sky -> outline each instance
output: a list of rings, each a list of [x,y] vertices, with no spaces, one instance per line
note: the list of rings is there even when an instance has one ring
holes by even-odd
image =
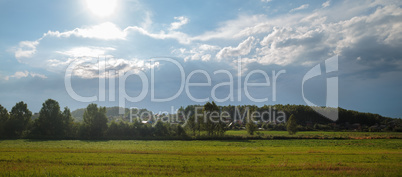
[[[39,112],[43,102],[49,98],[57,100],[62,108],[67,106],[72,110],[85,107],[90,103],[96,103],[101,106],[117,106],[146,108],[155,112],[161,111],[168,112],[190,104],[204,104],[208,101],[214,101],[219,105],[255,105],[294,104],[339,107],[357,111],[374,113],[395,118],[402,118],[402,16],[401,1],[385,0],[344,1],[324,0],[301,1],[257,0],[239,0],[227,1],[205,0],[182,1],[102,0],[37,1],[21,0],[0,0],[0,104],[10,110],[18,101],[25,101],[32,112]],[[308,77],[312,72],[315,77]]]

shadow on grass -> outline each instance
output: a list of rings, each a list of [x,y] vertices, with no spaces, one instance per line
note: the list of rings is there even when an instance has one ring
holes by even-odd
[[[87,139],[50,139],[40,138],[37,138],[33,139],[22,139],[23,141],[28,142],[48,142],[57,141],[74,140],[86,142],[107,142],[111,140],[107,139],[91,139],[93,140]]]
[[[29,142],[46,142],[50,141],[71,140],[76,140],[84,142],[105,142],[115,140],[125,140],[148,141],[214,141],[237,142],[249,142],[252,140],[285,140],[308,139],[326,139],[331,140],[364,139],[402,139],[402,134],[394,134],[383,136],[368,136],[372,134],[356,136],[347,136],[343,134],[325,135],[306,135],[302,134],[298,135],[272,135],[266,134],[250,136],[231,135],[217,136],[203,136],[205,135],[197,136],[185,136],[163,137],[152,137],[154,136],[146,137],[141,136],[131,137],[113,137],[91,138],[76,138],[78,137],[70,138],[46,137],[41,137],[33,136],[22,138],[14,137],[4,138],[0,138],[0,142],[7,140],[21,140]]]

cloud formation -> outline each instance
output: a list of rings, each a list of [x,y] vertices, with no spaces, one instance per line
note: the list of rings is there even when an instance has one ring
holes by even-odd
[[[88,59],[84,60],[73,60],[75,66],[72,73],[75,76],[86,79],[103,78],[113,78],[121,76],[130,71],[132,71],[135,73],[153,68],[154,67],[158,67],[159,63],[155,62],[152,65],[150,61],[146,61],[137,59],[129,59],[131,60],[123,59],[107,58],[103,60],[92,60]]]
[[[206,44],[201,44],[203,45],[198,45],[188,50],[184,48],[176,49],[173,50],[172,53],[178,55],[183,58],[184,58],[184,61],[195,60],[209,61],[211,59],[215,52],[221,49],[219,46],[212,45]]]
[[[402,23],[402,9],[395,5],[385,5],[371,4],[370,6],[376,7],[373,12],[358,16],[353,16],[345,20],[334,21],[328,19],[328,12],[324,10],[319,10],[308,15],[302,15],[296,14],[276,19],[269,19],[264,16],[241,16],[234,20],[230,20],[217,29],[192,38],[195,39],[209,41],[215,39],[227,39],[230,35],[232,40],[236,37],[248,36],[248,41],[253,37],[258,43],[249,48],[244,41],[243,44],[236,47],[228,46],[223,46],[221,50],[215,54],[217,60],[227,57],[240,56],[249,54],[249,51],[256,51],[255,55],[249,57],[251,61],[266,65],[272,65],[270,64],[285,66],[291,64],[297,64],[310,65],[318,62],[321,60],[337,54],[343,58],[354,59],[358,57],[367,59],[365,60],[360,60],[361,64],[374,61],[382,63],[386,63],[400,67],[397,59],[400,52],[395,47],[402,45],[402,28],[398,28]],[[366,51],[367,46],[372,49]],[[371,45],[366,44],[369,40]],[[325,6],[330,3],[324,3]],[[359,11],[365,11],[363,8]],[[381,61],[377,60],[382,57]],[[261,34],[266,34],[261,37]]]
[[[236,58],[240,56],[248,58],[247,62],[254,62],[265,65],[276,65],[285,66],[293,64],[298,65],[310,65],[337,54],[350,60],[359,58],[360,65],[371,65],[379,62],[388,65],[395,65],[400,69],[399,52],[395,49],[402,44],[402,11],[400,7],[391,3],[380,4],[377,0],[375,4],[366,2],[366,8],[361,7],[354,9],[353,14],[346,12],[342,15],[351,15],[337,20],[332,18],[328,8],[317,9],[309,13],[301,14],[296,13],[274,18],[270,18],[263,14],[251,15],[240,15],[236,18],[219,23],[217,28],[192,35],[180,31],[181,27],[189,22],[188,18],[184,16],[173,17],[176,21],[171,23],[167,27],[156,32],[151,31],[148,27],[132,26],[121,28],[110,22],[102,23],[98,25],[83,27],[64,32],[54,31],[49,31],[36,41],[21,41],[15,52],[15,56],[20,62],[27,63],[31,62],[40,63],[45,67],[51,66],[56,68],[62,66],[66,66],[79,58],[95,58],[102,56],[114,57],[129,61],[133,58],[144,58],[142,57],[132,57],[133,53],[120,53],[125,46],[121,44],[129,44],[133,42],[139,37],[148,37],[157,41],[175,40],[177,43],[171,43],[170,52],[176,57],[182,58],[186,61],[220,61],[226,58]],[[76,43],[66,48],[57,48],[46,52],[36,50],[43,40],[60,40],[73,37],[72,36],[82,39],[86,45]],[[309,4],[304,4],[291,10],[292,12],[308,8]],[[148,14],[145,20],[148,26],[153,24]],[[322,7],[330,7],[330,0],[322,3]],[[127,61],[126,66],[139,67]],[[333,8],[344,8],[348,5],[341,5]],[[99,40],[107,42],[99,44]],[[41,56],[34,59],[34,55]],[[368,41],[372,45],[367,45]]]
[[[15,52],[15,56],[17,59],[17,60],[21,58],[26,58],[31,57],[35,54],[36,50],[36,47],[39,43],[39,41],[21,41],[19,44],[19,46]],[[19,61],[21,62],[20,59]]]
[[[340,96],[351,100],[350,95],[357,95],[361,98],[377,95],[385,102],[391,97],[395,103],[380,108],[374,103],[364,111],[386,109],[393,105],[400,105],[399,93],[402,68],[402,27],[402,2],[397,0],[349,1],[334,1],[326,0],[302,5],[291,2],[278,1],[266,3],[270,0],[253,1],[230,3],[218,1],[212,4],[201,2],[185,2],[171,6],[168,2],[162,7],[153,2],[145,3],[129,1],[121,1],[131,5],[119,7],[119,12],[109,18],[98,19],[88,18],[76,19],[73,13],[57,14],[57,21],[41,22],[41,15],[33,14],[29,22],[22,18],[27,14],[4,21],[3,46],[7,47],[1,53],[1,82],[6,83],[2,90],[2,98],[13,104],[22,97],[35,100],[32,105],[42,105],[37,101],[50,96],[63,100],[72,100],[65,92],[63,81],[68,65],[77,64],[72,73],[74,85],[77,91],[85,95],[95,95],[98,88],[98,78],[117,77],[122,73],[130,71],[145,73],[148,77],[152,68],[156,70],[156,91],[159,97],[173,95],[180,85],[180,73],[175,65],[170,63],[153,64],[150,59],[161,57],[172,58],[182,65],[186,74],[201,69],[211,75],[211,87],[191,90],[195,97],[204,98],[210,94],[214,84],[228,80],[225,74],[213,74],[218,70],[227,70],[234,76],[244,77],[253,70],[273,71],[286,70],[279,80],[278,89],[282,91],[278,96],[279,104],[304,104],[298,99],[301,79],[306,70],[332,56],[339,55],[339,73],[340,86],[349,93]],[[130,77],[128,84],[130,95],[138,95],[141,84],[136,77]],[[28,29],[19,28],[13,22],[20,21],[27,24],[41,24]],[[175,101],[175,105],[194,104],[186,100],[184,94]],[[159,105],[146,100],[140,104],[159,109],[168,104]],[[370,105],[355,100],[345,102],[351,105]],[[222,104],[254,104],[245,100],[237,102],[226,102]],[[255,95],[268,94],[266,89],[255,89]],[[190,80],[204,82],[204,78],[196,75]],[[224,87],[219,87],[219,95],[228,94]],[[258,75],[253,75],[252,81],[261,81]],[[44,15],[55,13],[44,8]],[[242,69],[236,70],[237,62],[241,62]],[[182,4],[193,9],[183,11]],[[78,105],[73,100],[65,105]],[[311,89],[316,93],[326,94],[322,91]],[[70,19],[74,19],[72,23],[62,24]],[[395,106],[395,112],[400,112],[400,108]],[[368,88],[362,94],[361,87]],[[39,2],[33,4],[46,7]],[[325,86],[320,83],[312,86]],[[91,25],[82,25],[90,21]],[[386,92],[389,97],[383,96]]]
[[[69,56],[70,57],[76,58],[79,57],[92,57],[96,58],[102,56],[104,57],[105,56],[107,51],[112,51],[117,49],[110,47],[91,47],[87,46],[85,47],[77,47],[70,49],[66,51],[57,51],[57,53],[58,53]]]
[[[290,12],[299,11],[300,10],[307,9],[309,6],[309,4],[304,4],[296,8],[290,10]]]
[[[189,21],[190,20],[186,17],[182,16],[178,17],[174,17],[175,20],[179,20],[176,22],[171,23],[171,27],[168,29],[172,30],[176,30],[180,28],[182,28],[180,27],[188,23]]]
[[[216,58],[219,60],[226,58],[232,57],[243,56],[249,54],[254,45],[255,38],[252,36],[249,37],[238,45],[237,47],[233,47],[229,46],[230,47],[225,47],[216,54]]]
[[[121,40],[125,39],[126,35],[125,31],[123,31],[114,24],[110,22],[104,22],[106,23],[101,23],[101,24],[83,28],[76,28],[73,30],[64,32],[54,31],[49,31],[43,35],[46,37],[47,36],[63,37],[67,38],[73,35],[77,37],[88,38],[107,40]]]
[[[322,4],[323,9],[324,8],[331,6],[330,5],[330,0],[327,1]]]
[[[31,76],[29,77],[36,77],[40,78],[45,79],[48,77],[46,76],[45,75],[32,72],[24,71],[18,71],[16,72],[15,73],[15,74],[9,76],[5,76],[4,79],[6,80],[10,80],[8,79],[14,78],[18,79],[27,77]]]

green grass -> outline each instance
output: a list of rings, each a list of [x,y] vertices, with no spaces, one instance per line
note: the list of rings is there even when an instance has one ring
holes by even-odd
[[[300,140],[260,140],[238,141],[104,141],[86,141],[72,140],[50,141],[14,140],[0,141],[0,176],[134,176],[138,175],[161,176],[173,175],[190,176],[303,176],[319,175],[332,176],[346,175],[361,176],[397,176],[402,174],[402,139],[322,140],[316,139]]]
[[[287,131],[256,131],[261,133],[264,135],[254,135],[254,137],[257,136],[268,137],[286,137],[299,138],[303,138],[307,139],[316,138],[320,139],[321,138],[330,139],[334,138],[349,139],[374,139],[395,138],[402,139],[402,133],[398,132],[333,132],[327,131],[329,132],[319,131],[308,131],[298,132],[294,135],[289,135]],[[244,137],[253,137],[253,136],[248,135],[246,130],[230,130],[225,133],[225,135],[239,136]]]

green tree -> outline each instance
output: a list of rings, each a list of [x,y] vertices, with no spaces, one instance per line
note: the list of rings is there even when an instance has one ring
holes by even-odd
[[[158,120],[155,125],[154,128],[154,136],[159,137],[167,137],[169,136],[169,132],[167,126],[168,125],[165,125],[162,121]]]
[[[254,134],[257,129],[257,125],[254,123],[250,121],[248,123],[247,121],[246,127],[247,133],[250,135],[254,135]]]
[[[198,131],[198,125],[197,123],[194,115],[192,115],[188,118],[187,118],[185,126],[185,128],[187,128],[191,133],[192,131],[192,135],[195,136],[196,134],[197,129]]]
[[[212,100],[212,103],[208,102],[204,105],[203,112],[207,115],[205,120],[203,120],[204,131],[206,129],[208,137],[209,136],[222,136],[226,130],[225,128],[226,124],[223,122],[222,122],[220,117],[221,115],[220,109]],[[197,120],[200,121],[202,120]]]
[[[251,115],[255,112],[256,108],[254,107],[249,108],[251,109],[247,109],[247,118],[246,129],[249,135],[254,135],[255,131],[257,131],[258,127],[257,126],[253,121]]]
[[[145,125],[141,123],[140,120],[136,119],[134,119],[132,124],[129,126],[131,126],[130,131],[131,129],[130,134],[130,136],[135,137],[141,136],[140,135],[142,130],[144,126]]]
[[[34,128],[36,133],[46,137],[63,137],[64,133],[63,128],[64,130],[63,121],[63,116],[60,110],[60,107],[58,102],[52,99],[47,99],[42,105],[42,107],[39,113],[39,117],[35,121]]]
[[[288,132],[289,132],[290,135],[296,134],[297,130],[297,128],[296,117],[292,114],[289,118],[288,122],[287,123],[287,127],[286,127]]]
[[[27,108],[27,104],[22,101],[18,103],[12,108],[10,115],[10,119],[7,121],[5,131],[8,136],[16,137],[17,136],[22,137],[23,133],[27,131],[31,123],[32,112]]]
[[[65,137],[73,137],[75,136],[74,127],[74,118],[73,120],[72,115],[70,109],[67,107],[65,107],[63,113],[62,111],[62,116],[63,132]]]
[[[108,120],[106,116],[106,109],[107,108],[103,107],[98,108],[96,104],[93,103],[88,105],[83,115],[84,125],[86,129],[87,135],[90,138],[98,138],[103,136],[107,128],[107,122]]]
[[[2,136],[6,133],[4,132],[5,126],[6,124],[9,119],[9,114],[7,110],[7,109],[0,105],[0,136]]]
[[[110,137],[114,138],[118,136],[118,134],[120,134],[119,128],[117,123],[114,121],[112,121],[109,126],[106,132],[106,136],[110,138]]]
[[[175,133],[177,137],[186,137],[187,135],[184,129],[181,125],[176,125],[176,133]]]

